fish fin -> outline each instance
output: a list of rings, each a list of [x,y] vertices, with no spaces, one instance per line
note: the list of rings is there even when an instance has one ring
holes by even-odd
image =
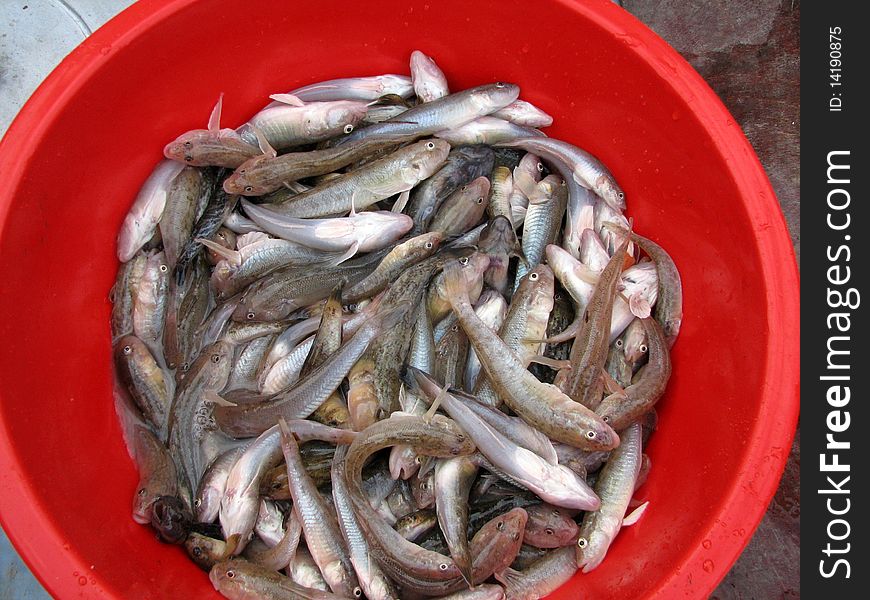
[[[443,267],[444,279],[444,288],[447,299],[453,304],[454,301],[458,303],[470,304],[468,289],[468,284],[460,266],[457,261],[450,261]]]
[[[580,315],[561,332],[550,337],[544,340],[545,343],[550,344],[556,344],[568,341],[576,337],[581,327],[582,315]]]
[[[202,393],[202,398],[205,402],[209,402],[219,406],[226,407],[234,407],[238,406],[237,404],[229,401],[225,399],[217,393],[212,391],[206,391]]]
[[[222,556],[221,555],[221,560],[225,560],[236,554],[241,551],[239,544],[241,538],[240,534],[236,533],[229,536],[226,541],[225,550]]]
[[[449,393],[446,388],[441,388],[440,390],[432,402],[428,410],[425,414],[423,418],[428,424],[432,420],[444,397],[446,397]]]
[[[328,263],[332,266],[337,266],[345,262],[354,256],[355,256],[359,248],[359,241],[354,241],[347,250]]]
[[[241,250],[242,248],[258,242],[269,240],[274,238],[263,232],[255,231],[253,232],[249,232],[238,236],[236,242],[237,249]]]
[[[283,93],[284,94],[278,93],[280,94],[273,94],[268,97],[273,100],[287,105],[300,107],[305,106],[305,102],[296,96],[291,94]]]
[[[649,317],[651,313],[651,306],[648,300],[639,293],[635,293],[628,297],[627,299],[630,310],[632,314],[641,319]]]
[[[391,210],[392,212],[399,213],[403,212],[409,200],[410,193],[410,189],[409,189],[402,192],[394,204]]]
[[[526,585],[524,581],[523,573],[508,567],[502,571],[494,573],[494,577],[508,589],[521,589]]]
[[[514,190],[518,190],[528,199],[535,195],[538,191],[538,184],[532,176],[525,172],[519,170],[515,167],[513,175],[513,182]]]
[[[589,267],[583,263],[578,262],[573,266],[573,271],[576,276],[583,281],[592,285],[596,285],[600,278],[600,273]]]
[[[591,189],[589,183],[582,179],[576,170],[572,172],[572,177],[575,183],[582,187],[587,189]]]
[[[630,513],[623,518],[622,522],[622,526],[625,527],[630,526],[636,524],[645,512],[650,504],[648,500],[640,505]]]
[[[196,238],[195,241],[203,245],[225,259],[232,264],[236,266],[241,265],[241,258],[239,252],[225,247],[217,243],[205,238]]]
[[[251,125],[251,129],[252,129],[257,139],[259,148],[263,153],[265,155],[273,157],[277,157],[277,152],[270,144],[263,133],[258,127]]]
[[[350,202],[350,208],[349,217],[353,217],[357,215],[355,207],[356,205],[356,199],[357,189],[353,189],[355,190],[351,193]]]
[[[211,113],[208,123],[208,130],[213,133],[220,133],[220,124],[222,109],[222,104],[224,93],[222,92]]]
[[[624,395],[624,389],[620,385],[606,370],[602,369],[602,378],[604,382],[605,388],[609,394],[620,394]]]
[[[571,369],[571,362],[568,360],[560,360],[549,357],[538,355],[529,357],[526,362],[539,364],[550,367],[555,370]]]

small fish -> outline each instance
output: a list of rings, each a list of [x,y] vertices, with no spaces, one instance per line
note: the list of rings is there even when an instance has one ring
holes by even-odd
[[[493,113],[493,116],[504,119],[518,125],[537,128],[550,126],[553,122],[553,118],[542,110],[528,102],[518,99],[504,108]]]
[[[117,252],[119,260],[124,263],[130,260],[153,236],[164,211],[170,187],[173,181],[184,168],[183,164],[168,159],[160,162],[146,180],[139,192],[121,227],[117,242]]]
[[[310,84],[293,90],[288,93],[306,102],[345,100],[372,101],[384,95],[395,94],[407,99],[415,92],[410,76],[389,74],[374,76],[336,79]]]
[[[151,523],[154,504],[160,498],[166,496],[175,496],[178,490],[175,464],[167,449],[153,433],[146,427],[140,425],[134,427],[132,434],[132,449],[139,473],[139,481],[133,503],[133,520],[142,525]]]
[[[449,89],[445,75],[437,65],[434,60],[420,51],[416,50],[411,53],[410,64],[411,77],[415,94],[420,102],[431,102],[449,94]]]
[[[470,144],[485,144],[490,145],[522,138],[545,136],[545,134],[539,130],[517,124],[495,116],[484,116],[459,127],[435,133],[435,137],[446,140],[453,145]]]
[[[455,192],[442,203],[429,227],[429,231],[440,232],[446,236],[453,236],[462,234],[479,223],[485,212],[489,197],[490,182],[487,177],[481,176]]]
[[[128,392],[145,419],[154,426],[160,434],[161,439],[165,439],[170,403],[171,388],[166,380],[163,372],[144,343],[135,336],[129,335],[119,339],[115,346],[114,353],[115,372],[120,385]]]

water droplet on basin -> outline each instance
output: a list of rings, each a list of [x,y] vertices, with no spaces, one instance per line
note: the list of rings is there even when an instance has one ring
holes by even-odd
[[[78,581],[79,585],[83,586],[87,584],[87,578],[83,576],[79,576]]]
[[[100,54],[104,55],[108,55],[111,51],[111,46],[103,46],[100,50]]]
[[[706,539],[702,541],[702,546],[706,549],[710,549],[712,546],[712,541],[708,539]]]
[[[714,568],[714,564],[712,560],[708,559],[704,561],[702,565],[703,569],[707,572],[712,572]]]

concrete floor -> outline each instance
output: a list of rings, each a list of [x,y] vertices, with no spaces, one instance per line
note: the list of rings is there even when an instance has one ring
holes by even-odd
[[[799,32],[800,0],[625,0],[622,5],[674,46],[707,80],[744,129],[766,169],[785,215],[800,264],[799,129]],[[0,4],[0,135],[4,132],[22,104],[55,65],[88,34],[134,0],[3,0]],[[714,600],[758,600],[799,598],[800,514],[799,488],[800,438],[798,432],[781,484],[759,529],[734,567],[710,598]],[[28,570],[0,530],[0,600],[38,600],[49,597]]]

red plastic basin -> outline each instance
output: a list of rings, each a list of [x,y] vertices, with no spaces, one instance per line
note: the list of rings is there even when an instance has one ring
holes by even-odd
[[[798,412],[798,287],[796,265],[779,207],[759,162],[740,129],[707,85],[670,46],[611,2],[410,0],[382,2],[237,0],[142,0],[100,29],[65,60],[31,98],[0,145],[0,283],[0,517],[9,537],[46,588],[59,598],[216,598],[207,577],[177,548],[159,544],[148,529],[134,524],[129,513],[137,477],[116,424],[111,395],[108,291],[116,272],[115,235],[138,189],[158,159],[164,144],[186,129],[203,127],[220,92],[224,92],[224,126],[236,126],[263,104],[267,95],[324,78],[406,71],[410,51],[418,47],[436,58],[455,89],[501,79],[521,84],[523,97],[555,115],[549,134],[576,143],[603,159],[623,186],[638,231],[658,241],[672,253],[682,272],[685,296],[684,326],[674,351],[674,375],[660,407],[660,426],[648,449],[654,469],[640,494],[652,504],[639,524],[621,533],[600,569],[576,577],[553,597],[616,598],[706,598],[751,537],[775,490],[790,447]]]

